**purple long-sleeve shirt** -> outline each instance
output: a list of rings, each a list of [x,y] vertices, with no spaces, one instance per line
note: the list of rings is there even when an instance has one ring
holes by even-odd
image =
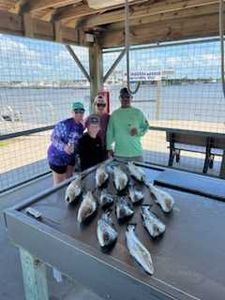
[[[52,142],[48,149],[48,160],[50,164],[53,164],[57,166],[64,166],[72,164],[73,166],[75,158],[75,157],[77,153],[78,139],[79,140],[83,133],[84,128],[82,124],[80,123],[75,123],[74,119],[73,118],[69,118],[69,119],[64,120],[56,124],[51,135],[51,142]],[[67,154],[64,150],[65,145],[69,143],[73,145],[74,145],[74,153],[70,155]]]

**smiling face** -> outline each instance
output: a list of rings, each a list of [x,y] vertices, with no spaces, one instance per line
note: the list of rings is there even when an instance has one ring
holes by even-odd
[[[120,97],[121,105],[122,108],[129,108],[131,106],[131,102],[132,98],[130,95],[122,95],[124,96]]]
[[[87,130],[90,136],[94,138],[96,137],[100,129],[100,128],[99,124],[89,124],[87,128]]]
[[[83,120],[83,118],[85,110],[83,109],[74,109],[74,111],[72,111],[72,116],[75,122],[77,123],[81,123]]]
[[[95,106],[95,112],[100,115],[104,113],[106,108],[106,102],[103,96],[99,95],[95,98],[94,104]]]

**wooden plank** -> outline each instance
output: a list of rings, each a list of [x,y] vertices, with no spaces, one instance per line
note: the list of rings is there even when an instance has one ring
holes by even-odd
[[[95,10],[91,8],[86,4],[80,4],[82,5],[75,6],[71,6],[63,8],[58,9],[54,15],[53,18],[53,20],[68,20],[72,18],[76,19],[76,18],[85,16],[97,13],[103,10]]]
[[[86,4],[80,4],[80,5],[73,6],[75,5],[71,5],[67,7],[60,8],[58,9],[53,17],[53,20],[63,20],[69,22],[69,20],[78,18],[90,15],[101,13],[109,9],[109,8],[106,9],[103,8],[99,9],[95,9],[91,8]],[[110,7],[110,9],[110,10],[120,8],[124,6],[124,3],[119,5],[114,5]],[[133,2],[135,3],[139,3],[140,1],[141,0],[137,0]],[[153,2],[156,0],[150,0],[148,2]],[[165,0],[161,0],[159,1],[163,1]],[[179,1],[181,0],[177,0],[175,1]],[[203,0],[205,1],[207,0]]]
[[[29,12],[41,10],[48,8],[52,8],[57,7],[64,6],[77,3],[81,1],[82,0],[28,0],[21,8],[22,12]]]
[[[191,8],[195,8],[201,6],[206,6],[212,4],[218,4],[218,0],[189,0],[179,1],[170,0],[166,1],[163,1],[151,3],[147,2],[147,3],[135,5],[131,5],[130,13],[129,18],[130,20],[162,14],[176,12],[186,9]],[[124,21],[125,14],[124,12],[124,8],[123,8],[110,12],[106,12],[87,19],[85,26],[90,27],[106,24],[119,22]],[[76,12],[74,12],[74,16],[76,16]]]
[[[39,260],[33,257],[30,253],[25,250],[19,247],[21,263],[22,267],[23,279],[25,295],[26,300],[47,300],[49,299],[48,294],[47,277],[46,266]]]
[[[25,32],[23,24],[23,17],[15,14],[9,13],[4,11],[0,11],[0,32],[14,35],[25,36]],[[33,19],[29,21],[33,21],[33,37],[39,39],[46,40],[55,41],[55,34],[54,25],[51,23],[43,21],[37,19]],[[85,43],[84,34],[82,31],[74,30],[74,29],[62,26],[62,39],[64,43],[87,46],[87,43]]]
[[[187,8],[177,11],[173,11],[152,15],[146,16],[148,17],[143,17],[130,20],[130,27],[143,25],[150,24],[157,22],[160,22],[172,20],[190,18],[201,16],[209,15],[214,13],[218,13],[219,9],[219,4],[209,4],[211,5],[188,8]],[[117,22],[119,23],[114,23],[110,24],[107,28],[108,31],[120,30],[124,28],[124,22]]]
[[[192,18],[182,19],[166,22],[156,22],[150,26],[146,25],[135,28],[130,28],[130,45],[152,43],[164,41],[173,41],[191,38],[209,37],[218,35],[219,25],[218,14],[214,14],[205,16]],[[120,31],[115,31],[103,33],[100,41],[103,48],[111,48],[125,45],[124,36],[124,32]]]

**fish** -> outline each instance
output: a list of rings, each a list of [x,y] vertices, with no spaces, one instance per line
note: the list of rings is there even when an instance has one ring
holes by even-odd
[[[158,188],[154,187],[154,185],[150,183],[148,183],[148,186],[152,194],[154,195],[155,199],[154,199],[157,204],[159,204],[159,205],[163,212],[167,213],[171,212],[174,206],[175,202],[173,198],[169,193],[162,190]]]
[[[108,179],[109,178],[109,174],[107,172],[104,164],[102,164],[97,168],[96,172],[95,177],[97,187],[101,187]]]
[[[118,191],[120,191],[124,190],[128,183],[128,177],[125,172],[122,171],[120,167],[114,167],[114,180],[115,186]]]
[[[130,254],[142,267],[145,271],[147,273],[152,276],[154,272],[154,268],[150,252],[147,249],[140,241],[137,236],[135,232],[136,224],[128,224],[127,227],[125,235],[126,235],[126,243],[128,250]]]
[[[108,212],[103,213],[101,217],[98,221],[97,226],[97,238],[100,245],[103,248],[109,247],[115,244],[118,236],[118,233],[112,221],[111,215],[111,211],[106,211]]]
[[[139,190],[133,186],[129,186],[129,196],[131,200],[131,201],[133,204],[137,204],[141,202],[144,198],[144,195],[142,191],[140,190]]]
[[[77,200],[80,195],[82,191],[81,182],[81,177],[79,174],[69,185],[66,190],[65,195],[65,202],[69,204]]]
[[[95,200],[91,191],[88,191],[85,195],[81,204],[78,211],[77,219],[79,223],[81,223],[85,221],[88,218],[95,212],[97,208],[97,204]]]
[[[132,176],[136,179],[141,182],[144,182],[145,178],[145,172],[139,167],[134,164],[134,162],[128,162],[128,168],[131,175]]]
[[[123,196],[124,197],[118,197],[116,203],[116,216],[119,222],[120,221],[127,220],[129,218],[133,216],[134,212],[132,205],[129,200],[128,198]]]
[[[166,227],[164,223],[159,219],[157,215],[150,211],[150,205],[142,205],[141,208],[141,214],[144,226],[152,238],[155,238],[161,235],[165,232]]]
[[[108,193],[106,189],[102,190],[99,201],[100,206],[104,209],[110,206],[114,203],[114,196]]]

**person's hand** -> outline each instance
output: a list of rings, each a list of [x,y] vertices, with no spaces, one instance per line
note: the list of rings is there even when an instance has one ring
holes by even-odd
[[[114,151],[110,150],[108,152],[108,158],[112,158],[113,156],[113,152]]]
[[[137,128],[131,128],[130,131],[130,135],[133,136],[137,135],[138,133],[138,132]]]
[[[73,152],[73,146],[68,144],[67,143],[64,147],[64,151],[69,155],[71,155]]]

